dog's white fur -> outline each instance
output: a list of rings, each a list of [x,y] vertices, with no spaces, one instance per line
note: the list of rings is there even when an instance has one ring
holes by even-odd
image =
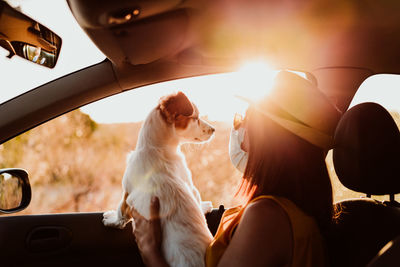
[[[162,99],[159,105],[150,112],[140,131],[136,149],[128,155],[127,166],[123,179],[123,186],[124,194],[117,211],[109,211],[104,213],[103,223],[107,226],[123,228],[130,219],[130,207],[134,207],[141,215],[148,219],[150,215],[150,201],[153,196],[157,196],[160,201],[160,213],[163,236],[162,250],[167,261],[171,266],[204,266],[204,256],[207,247],[212,240],[212,236],[208,229],[204,214],[212,210],[211,202],[202,202],[198,191],[194,186],[184,156],[180,150],[180,144],[190,142],[204,142],[210,139],[214,130],[209,124],[199,118],[197,108],[193,104],[193,114],[189,116],[178,114],[167,114],[171,120],[167,123],[165,112]],[[188,120],[186,127],[175,127],[175,118]],[[133,221],[131,226],[135,227]]]

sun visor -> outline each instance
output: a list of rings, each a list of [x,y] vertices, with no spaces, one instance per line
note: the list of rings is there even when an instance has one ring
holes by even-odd
[[[68,2],[73,13],[78,22],[96,45],[112,62],[116,64],[129,63],[133,65],[146,64],[162,58],[174,55],[182,50],[184,46],[186,38],[188,23],[188,15],[185,9],[175,9],[181,1],[117,1],[113,7],[109,4],[115,2],[103,1],[96,1],[90,5],[89,1],[81,1],[69,0]]]
[[[145,0],[147,1],[139,0],[123,0],[109,1],[87,0],[84,1],[80,0],[67,0],[68,4],[73,14],[80,25],[82,27],[86,29],[107,28],[135,21],[143,20],[143,19],[165,13],[177,8],[182,1],[183,0]]]

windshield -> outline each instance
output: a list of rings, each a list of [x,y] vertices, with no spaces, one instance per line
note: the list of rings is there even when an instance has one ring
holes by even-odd
[[[65,0],[7,0],[9,4],[47,27],[58,34],[62,39],[62,47],[58,62],[54,69],[49,69],[30,62],[24,59],[15,56],[10,59],[6,57],[9,52],[0,46],[0,70],[2,82],[0,98],[0,103],[8,100],[40,85],[75,71],[102,61],[106,58],[102,53],[90,40],[77,23],[70,10]]]

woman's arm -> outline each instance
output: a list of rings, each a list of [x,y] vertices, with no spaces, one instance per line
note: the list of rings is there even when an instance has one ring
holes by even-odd
[[[217,267],[270,266],[286,266],[290,264],[292,257],[293,244],[290,220],[284,210],[276,203],[272,200],[268,199],[261,199],[256,202],[251,204],[247,207],[230,243],[220,261]]]
[[[150,219],[148,220],[142,216],[132,207],[132,216],[135,221],[135,226],[134,233],[136,240],[137,245],[141,254],[143,261],[147,267],[169,267],[162,253],[161,247],[162,241],[162,232],[159,213],[160,211],[160,206],[159,199],[155,197],[151,199],[150,212]]]

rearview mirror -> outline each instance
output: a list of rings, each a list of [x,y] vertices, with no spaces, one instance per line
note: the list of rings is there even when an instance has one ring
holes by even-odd
[[[52,69],[56,64],[60,51],[62,41],[60,37],[46,27],[11,7],[5,1],[0,1],[0,46],[9,51],[9,55],[7,57],[11,58],[12,56],[17,55],[30,61]]]
[[[31,189],[29,181],[27,172],[22,169],[0,169],[0,214],[5,213],[14,213],[20,211],[24,209],[29,205],[31,198]]]

